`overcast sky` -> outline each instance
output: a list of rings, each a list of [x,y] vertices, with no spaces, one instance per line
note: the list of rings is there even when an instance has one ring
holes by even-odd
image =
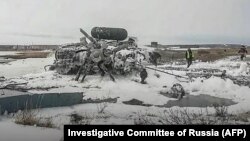
[[[163,44],[182,44],[205,43],[231,43],[250,44],[250,0],[0,0],[0,44],[61,44],[73,42],[78,42],[81,35],[78,28],[84,28],[89,34],[93,27],[97,26],[114,27],[121,27],[127,29],[129,35],[133,36],[137,36],[141,44],[148,44],[152,41],[157,41]]]

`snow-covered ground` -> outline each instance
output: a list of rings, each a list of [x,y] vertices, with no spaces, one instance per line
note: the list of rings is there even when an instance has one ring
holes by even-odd
[[[68,76],[58,74],[54,71],[45,71],[43,67],[53,63],[54,57],[52,56],[45,59],[29,59],[19,60],[6,64],[0,64],[0,75],[11,79],[12,82],[27,83],[25,87],[33,89],[28,92],[35,93],[64,92],[84,92],[83,100],[94,99],[103,99],[116,98],[118,102],[112,103],[93,103],[74,105],[76,106],[39,109],[39,116],[44,117],[52,117],[54,124],[60,129],[44,129],[36,127],[21,126],[13,123],[13,118],[9,118],[5,117],[0,120],[0,139],[9,140],[15,140],[15,138],[7,138],[2,131],[10,131],[21,136],[24,136],[23,140],[27,139],[33,133],[38,135],[37,137],[41,136],[43,140],[59,140],[62,136],[63,124],[70,124],[70,114],[77,113],[90,119],[89,124],[134,124],[138,115],[147,113],[151,115],[159,115],[163,113],[166,108],[156,106],[165,104],[169,101],[177,100],[173,98],[170,98],[160,94],[160,91],[164,91],[168,90],[176,83],[180,83],[186,92],[194,96],[204,94],[221,98],[226,98],[231,99],[237,103],[228,107],[228,111],[231,113],[241,113],[250,111],[250,86],[241,86],[234,84],[232,80],[228,79],[222,79],[218,77],[202,78],[196,78],[192,81],[188,81],[182,78],[177,78],[171,75],[151,70],[148,70],[147,84],[141,84],[133,80],[139,80],[139,75],[134,75],[125,77],[119,76],[115,76],[116,82],[111,81],[108,76],[101,77],[100,75],[87,76],[84,82],[82,83],[73,80],[75,76],[68,75]],[[249,76],[249,66],[248,62],[235,59],[235,57],[232,57],[214,62],[201,62],[197,61],[188,69],[204,68],[226,70],[228,75],[237,76]],[[124,102],[135,99],[154,106],[129,105],[123,103]],[[166,70],[166,72],[185,76],[187,72],[186,71]],[[168,64],[158,67],[162,69],[169,66],[186,68],[186,65],[180,65],[176,64]],[[57,87],[46,91],[36,90],[35,88],[48,88],[50,87]],[[189,107],[189,110],[194,111],[199,111],[201,107]],[[173,109],[185,109],[176,105]],[[213,107],[208,107],[207,111],[213,111]],[[160,77],[156,77],[156,73],[160,75]],[[45,136],[49,139],[44,139]]]
[[[34,127],[18,125],[8,119],[7,119],[3,121],[0,121],[0,140],[3,141],[46,141],[59,141],[62,137],[63,139],[63,132],[57,129],[47,129],[39,127]]]
[[[20,52],[14,51],[0,51],[0,55],[14,55]]]
[[[44,70],[44,66],[48,64],[53,64],[54,59],[54,55],[51,54],[51,56],[47,58],[34,58],[22,59],[10,62],[11,63],[1,64],[0,67],[1,67],[0,72],[0,76],[5,76],[3,77],[10,78],[20,76],[31,73],[36,73],[43,72]],[[15,52],[7,52],[8,55],[13,54],[15,54]],[[3,51],[1,54],[3,55]]]
[[[240,61],[239,56],[232,56],[225,59],[218,60],[214,62],[200,62],[197,60],[191,65],[189,69],[191,69],[189,70],[202,68],[207,69],[213,69],[226,70],[228,75],[229,74],[234,76],[245,75],[249,75],[250,71],[249,64],[250,66],[250,61],[244,61]],[[166,64],[159,67],[179,67],[186,68],[186,63],[185,65],[181,65],[177,62],[175,62],[171,64]],[[247,59],[248,60],[249,60],[250,56],[248,54]]]

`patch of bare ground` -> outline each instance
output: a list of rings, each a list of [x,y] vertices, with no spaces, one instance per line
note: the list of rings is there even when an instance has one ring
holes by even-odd
[[[225,58],[231,56],[239,55],[238,52],[239,49],[237,48],[213,48],[211,49],[207,49],[193,50],[194,55],[195,59],[195,60],[199,60],[205,62],[216,61],[216,60]],[[185,60],[185,50],[166,50],[168,49],[162,50],[156,49],[155,51],[160,53],[162,57],[161,58],[161,63],[180,60]]]

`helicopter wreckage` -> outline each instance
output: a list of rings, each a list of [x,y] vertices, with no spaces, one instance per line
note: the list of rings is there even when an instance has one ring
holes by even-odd
[[[161,57],[159,53],[155,52],[150,52],[137,47],[137,37],[128,37],[128,34],[126,30],[122,28],[94,27],[91,31],[91,36],[81,29],[80,28],[80,32],[85,36],[80,39],[80,43],[71,44],[62,46],[56,51],[54,64],[50,66],[50,70],[56,70],[60,74],[66,75],[71,74],[77,75],[75,79],[77,82],[81,75],[83,75],[81,81],[82,83],[87,75],[100,73],[102,77],[107,73],[114,82],[115,80],[113,74],[118,75],[127,75],[132,73],[141,71],[145,67],[145,63],[151,63],[157,66],[157,62]],[[90,40],[88,43],[86,39]]]
[[[91,31],[91,36],[86,32],[80,28],[80,32],[85,36],[80,39],[80,43],[71,44],[62,46],[56,51],[55,56],[55,60],[54,64],[49,68],[55,70],[60,74],[76,74],[75,81],[79,79],[81,74],[83,75],[81,81],[82,83],[87,75],[99,73],[103,76],[107,73],[114,82],[115,80],[112,74],[119,75],[127,75],[140,72],[145,68],[151,70],[175,76],[176,78],[180,78],[185,79],[185,83],[191,81],[195,78],[200,77],[204,77],[208,78],[212,76],[231,79],[235,84],[242,86],[249,86],[250,82],[249,77],[243,76],[239,77],[233,76],[226,74],[225,70],[200,68],[201,69],[193,69],[188,73],[184,76],[183,76],[167,72],[163,70],[179,70],[175,67],[165,68],[153,68],[148,66],[148,63],[152,65],[157,66],[161,57],[160,53],[153,51],[148,51],[147,49],[139,48],[137,44],[137,37],[129,37],[126,29],[120,28],[98,27],[94,27]],[[180,71],[186,71],[188,70],[182,67]],[[175,83],[172,88],[175,88],[174,85],[180,86]],[[183,91],[181,90],[178,92],[183,93]],[[89,42],[86,41],[87,38]]]
[[[80,32],[85,36],[80,39],[80,43],[66,45],[61,47],[56,51],[55,56],[55,60],[54,65],[50,66],[50,70],[56,70],[60,74],[67,75],[72,74],[76,75],[75,79],[77,82],[82,74],[81,82],[83,82],[87,75],[97,74],[100,73],[102,77],[103,75],[108,74],[113,82],[116,78],[112,75],[121,75],[126,76],[132,74],[142,72],[142,70],[148,69],[160,71],[147,66],[149,64],[157,66],[161,56],[158,52],[153,51],[149,51],[146,49],[139,48],[137,44],[137,38],[133,37],[128,37],[128,34],[126,30],[121,28],[94,27],[91,31],[91,36],[81,29],[80,28]],[[170,94],[179,95],[175,98],[181,99],[185,94],[183,87],[178,83],[179,91],[174,84],[172,88],[176,91],[171,91]],[[86,39],[90,40],[88,43]],[[174,76],[179,77],[178,74]],[[139,82],[136,79],[135,82]]]
[[[143,70],[152,68],[148,67],[149,64],[157,66],[160,58],[161,60],[161,55],[154,51],[149,51],[143,48],[139,48],[137,44],[137,37],[128,37],[128,33],[125,29],[119,28],[96,27],[91,30],[91,36],[81,29],[80,28],[80,32],[85,36],[81,38],[79,43],[75,43],[71,44],[63,45],[55,52],[55,59],[53,64],[45,66],[45,70],[54,70],[57,72],[55,78],[57,75],[76,75],[74,80],[78,81],[81,76],[81,83],[89,75],[99,74],[103,77],[106,73],[110,77],[112,81],[116,81],[114,76],[123,76],[125,77],[133,74],[137,74]],[[52,88],[58,88],[54,86],[42,87],[39,86],[35,87],[28,86],[29,78],[20,78],[23,83],[17,82],[14,83],[10,80],[3,78],[4,84],[0,88],[1,89],[6,89],[27,92],[31,90],[48,90]],[[131,80],[137,82],[139,80]],[[88,38],[89,42],[86,42]]]

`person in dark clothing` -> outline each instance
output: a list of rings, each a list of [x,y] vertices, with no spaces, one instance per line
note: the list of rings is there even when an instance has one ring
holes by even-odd
[[[140,72],[141,82],[142,84],[146,84],[145,79],[147,78],[148,74],[145,68]]]
[[[226,77],[226,70],[223,70],[221,76],[222,79],[225,79]]]
[[[187,64],[187,68],[189,68],[192,63],[194,56],[194,55],[190,48],[188,48],[188,50],[186,52],[185,57],[186,55]]]
[[[161,57],[160,53],[156,52],[149,52],[150,59],[149,57],[149,59],[152,64],[156,66],[158,65],[158,60],[162,58]]]
[[[240,59],[243,60],[244,58],[245,57],[246,57],[247,52],[248,54],[246,47],[244,46],[242,46],[238,52],[240,55]]]

